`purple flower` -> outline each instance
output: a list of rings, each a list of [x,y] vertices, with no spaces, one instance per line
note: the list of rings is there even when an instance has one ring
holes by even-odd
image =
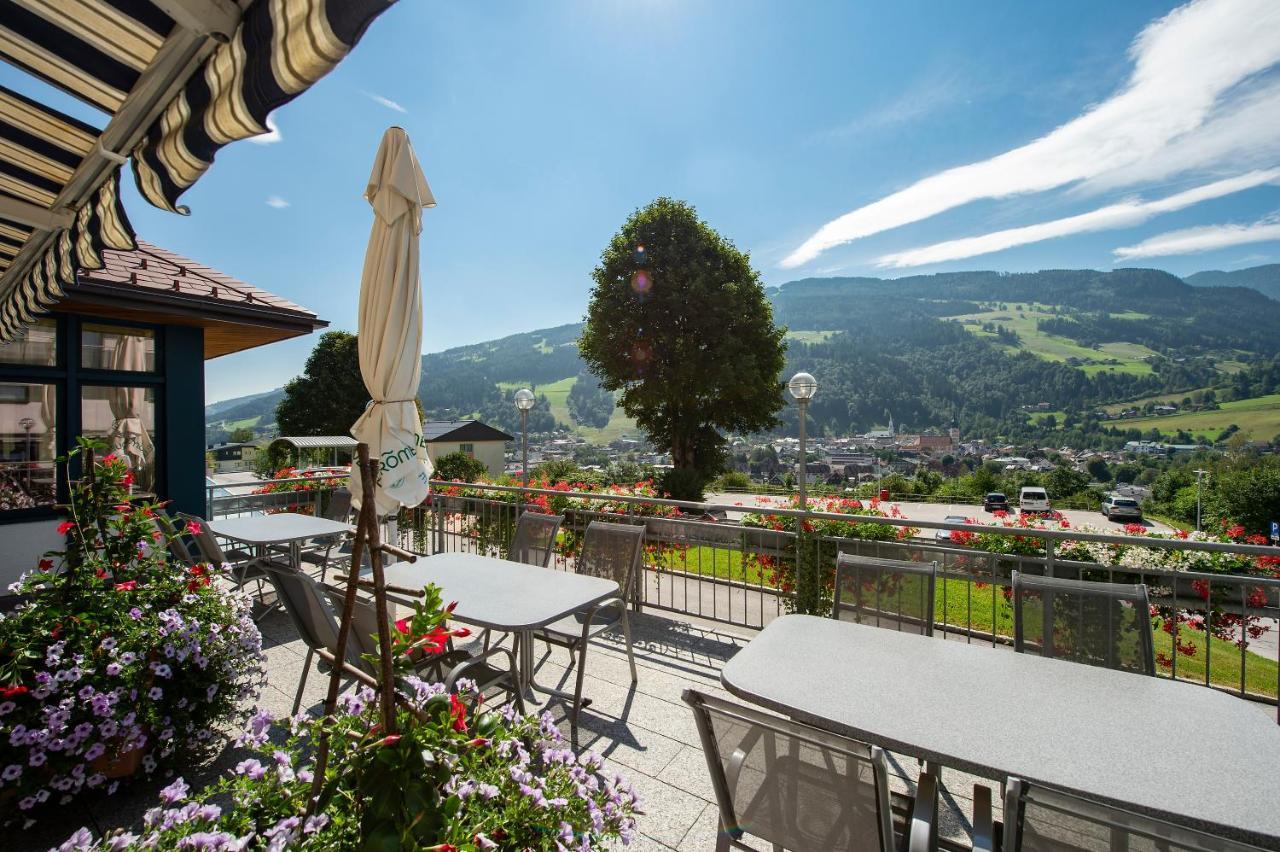
[[[23,771],[23,767],[19,764],[10,764],[0,773],[0,777],[5,781],[13,781],[20,777]]]
[[[311,834],[324,828],[329,823],[329,817],[324,814],[318,814],[314,816],[307,817],[303,829],[303,834]]]
[[[15,702],[6,700],[8,701],[0,702],[0,715],[7,715],[17,708]]]
[[[93,761],[100,757],[106,752],[106,748],[102,743],[98,742],[91,745],[85,752],[83,756],[86,761]]]
[[[131,665],[136,659],[136,655],[130,651],[126,651],[120,655],[119,662],[123,665]]]
[[[154,686],[148,692],[148,697],[153,700],[159,700],[163,695],[163,691],[159,686]]]
[[[483,783],[478,786],[477,791],[481,798],[487,800],[491,800],[495,798],[499,795],[500,791],[498,787],[491,784]]]
[[[116,646],[116,641],[113,637],[109,636],[104,638],[100,645],[103,650],[110,651]]]
[[[93,837],[90,831],[85,827],[81,827],[66,840],[61,846],[57,847],[57,852],[75,852],[75,850],[89,850],[93,848],[94,844]]]
[[[30,766],[35,767],[42,766],[46,761],[46,754],[42,751],[33,751],[29,756],[28,762]]]
[[[135,606],[130,609],[129,614],[132,620],[139,620],[142,616],[142,612],[139,608]]]
[[[106,674],[109,676],[116,676],[120,673],[122,666],[116,662],[111,662],[106,667]]]
[[[236,767],[236,774],[245,775],[252,780],[256,781],[262,779],[265,775],[265,767],[257,760],[252,758],[240,762]]]
[[[173,783],[160,791],[160,796],[163,801],[171,804],[184,800],[189,792],[189,786],[182,777],[178,777]]]

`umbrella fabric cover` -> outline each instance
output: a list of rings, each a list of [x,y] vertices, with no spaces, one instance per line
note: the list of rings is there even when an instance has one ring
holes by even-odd
[[[146,389],[140,386],[114,387],[109,390],[108,401],[113,420],[108,440],[111,450],[126,462],[135,475],[134,487],[143,492],[154,492],[154,443],[145,426],[144,415]],[[111,359],[113,369],[124,371],[141,371],[146,369],[145,349],[139,337],[128,333],[119,337]]]
[[[416,506],[427,497],[432,466],[427,456],[416,400],[421,370],[422,313],[418,237],[421,231],[421,208],[436,205],[406,133],[396,126],[385,131],[365,193],[375,215],[363,268],[360,295],[358,345],[361,374],[372,401],[350,430],[354,438],[369,445],[371,457],[380,463],[376,510],[383,516],[396,511],[400,505]],[[358,466],[353,465],[350,486],[357,505],[361,492]]]

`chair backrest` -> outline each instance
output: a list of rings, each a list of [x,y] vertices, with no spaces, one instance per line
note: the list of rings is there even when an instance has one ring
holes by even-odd
[[[262,566],[280,601],[305,644],[312,649],[321,649],[334,653],[336,648],[339,628],[339,616],[331,603],[324,587],[310,575],[292,568],[264,562]],[[362,648],[366,643],[359,639],[349,639],[345,655],[348,663],[372,675],[371,666],[359,657]],[[359,631],[358,621],[353,623],[353,634]]]
[[[329,503],[324,516],[327,519],[339,522],[348,522],[352,509],[352,493],[347,487],[338,487],[331,492]]]
[[[1006,852],[1033,852],[1046,849],[1067,851],[1076,850],[1151,852],[1256,852],[1256,847],[1102,804],[1059,791],[1026,783],[1020,779],[1010,777],[1006,783],[1002,850]]]
[[[887,759],[883,750],[689,689],[681,697],[693,710],[720,813],[722,828],[737,842],[745,832],[779,847],[847,852],[893,852],[895,845],[891,817]]]
[[[185,522],[179,525],[175,525],[172,519],[161,510],[155,512],[152,518],[155,528],[165,539],[167,548],[171,556],[181,564],[190,566],[198,561],[187,541],[187,534],[185,530]]]
[[[837,558],[832,618],[929,636],[933,633],[935,606],[935,588],[937,564],[885,559],[842,553]]]
[[[1012,574],[1015,650],[1109,668],[1155,675],[1151,617],[1146,586],[1038,576],[1016,571]]]
[[[557,533],[564,520],[563,515],[549,515],[525,510],[520,516],[508,551],[507,560],[546,567],[554,553]]]
[[[587,527],[581,551],[576,560],[575,573],[615,580],[625,596],[631,593],[635,571],[642,557],[645,529],[643,525],[620,524],[593,520]]]
[[[200,559],[217,567],[229,562],[204,518],[183,513],[176,513],[177,529],[181,530],[186,535],[190,535],[194,542]],[[189,531],[193,525],[200,531],[193,533]]]

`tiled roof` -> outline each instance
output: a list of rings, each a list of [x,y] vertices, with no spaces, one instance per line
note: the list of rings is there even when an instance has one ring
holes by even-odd
[[[478,420],[454,420],[452,421],[427,421],[423,423],[423,435],[426,442],[449,441],[513,441],[514,437]]]
[[[158,247],[139,239],[136,251],[104,250],[104,268],[97,270],[80,270],[79,280],[83,282],[136,287],[142,290],[193,297],[203,297],[221,304],[269,308],[314,318],[313,312],[296,304],[171,251]]]

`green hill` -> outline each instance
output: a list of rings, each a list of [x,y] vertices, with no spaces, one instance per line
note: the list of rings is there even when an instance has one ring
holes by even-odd
[[[1134,400],[1176,398],[1198,389],[1221,388],[1220,401],[1273,394],[1271,365],[1280,355],[1280,303],[1250,288],[1194,286],[1158,269],[1048,270],[1034,273],[966,272],[899,278],[814,278],[768,289],[777,322],[788,327],[788,372],[804,368],[818,376],[822,387],[809,409],[819,431],[841,434],[882,426],[889,416],[913,429],[958,425],[966,435],[1022,440],[1045,432],[1048,418],[1029,419],[1025,408],[1047,402],[1064,442],[1097,443],[1101,427],[1077,425],[1085,413]],[[567,324],[426,355],[419,397],[429,418],[478,416],[508,431],[520,426],[511,396],[517,387],[532,386],[540,399],[529,420],[532,431],[569,428],[597,442],[635,431],[585,369],[575,347],[581,324]],[[267,395],[244,399],[239,405],[222,404],[209,418],[223,425],[259,416],[258,424],[269,422],[276,400]],[[1121,441],[1128,426],[1116,428],[1105,440]],[[1195,428],[1211,431],[1216,421]]]
[[[1280,299],[1280,264],[1265,265],[1230,271],[1215,270],[1198,272],[1186,278],[1187,283],[1199,287],[1243,287],[1253,289],[1273,299]]]

